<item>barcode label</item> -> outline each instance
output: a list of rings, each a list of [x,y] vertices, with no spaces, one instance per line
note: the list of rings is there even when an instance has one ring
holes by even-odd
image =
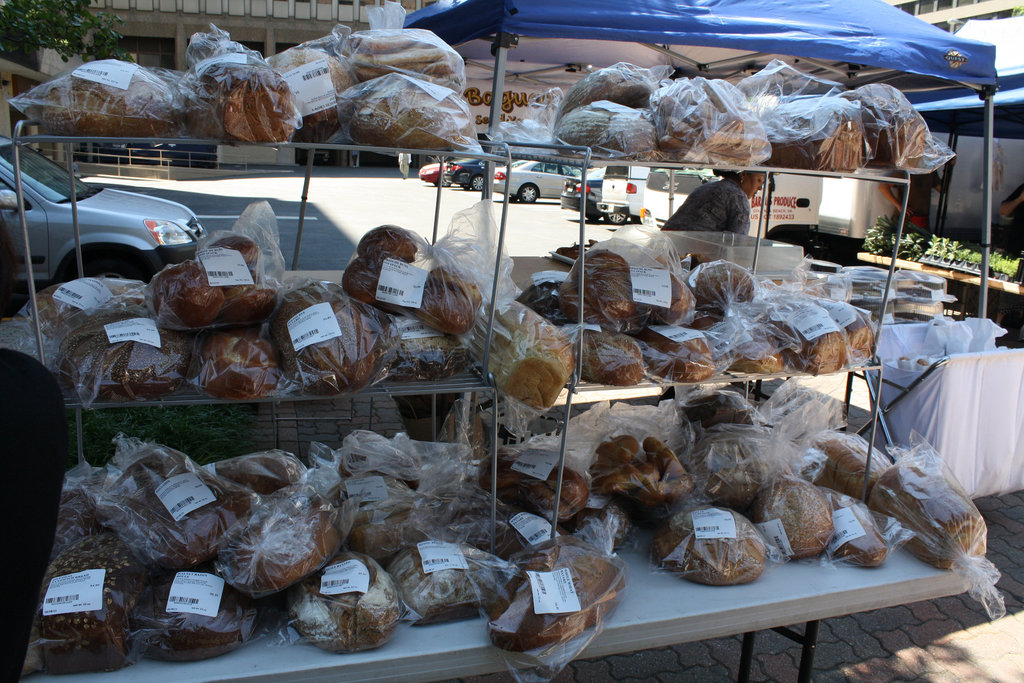
[[[335,107],[337,102],[337,97],[327,59],[323,58],[303,65],[282,74],[295,96],[296,102],[302,116],[306,116]]]
[[[428,274],[425,270],[399,260],[388,258],[383,261],[376,291],[376,300],[383,302],[411,308],[419,308],[421,304],[425,282]]]
[[[171,477],[163,482],[156,488],[155,493],[175,521],[179,521],[193,511],[216,500],[216,496],[199,478],[196,474],[190,472]]]
[[[854,323],[858,317],[855,308],[847,303],[835,301],[821,300],[820,305],[825,309],[836,324],[841,328],[845,328]]]
[[[558,461],[558,452],[550,450],[532,449],[523,451],[512,465],[510,469],[543,481],[547,480]]]
[[[253,285],[254,281],[251,273],[241,253],[234,249],[215,247],[197,251],[197,256],[206,273],[208,281],[211,286],[224,286]]]
[[[828,312],[816,305],[803,307],[791,320],[792,324],[807,341],[812,341],[828,333],[840,331]]]
[[[129,341],[133,341],[160,348],[161,344],[160,334],[155,322],[147,318],[134,318],[105,325],[104,327],[109,343],[114,344]]]
[[[527,571],[533,595],[533,605],[535,614],[555,614],[579,612],[581,608],[580,600],[573,584],[570,568],[562,568],[549,572]]]
[[[90,62],[78,67],[72,72],[72,76],[82,79],[106,85],[122,90],[127,90],[133,76],[139,68],[139,65],[112,59]]]
[[[658,334],[680,344],[695,339],[703,339],[705,336],[703,332],[672,325],[652,325],[648,328]]]
[[[695,539],[733,539],[737,538],[735,519],[730,511],[713,508],[691,511],[691,518]]]
[[[410,84],[417,86],[432,97],[439,102],[450,96],[455,95],[454,91],[442,86],[417,78],[405,77]]]
[[[349,498],[357,500],[361,502],[375,502],[387,500],[389,496],[387,486],[382,476],[369,476],[355,479],[349,479],[344,482],[344,487]]]
[[[781,551],[784,555],[789,556],[793,555],[793,551],[787,534],[782,524],[780,519],[775,518],[762,523],[755,524],[764,537],[773,545]]]
[[[399,318],[397,322],[397,326],[402,340],[443,337],[444,333],[433,329],[421,322],[417,320],[409,318]]]
[[[940,300],[943,301],[946,299],[946,292],[942,289],[934,289],[930,291],[931,300],[936,301]]]
[[[553,271],[550,270],[533,273],[530,278],[535,286],[545,283],[562,283],[567,277],[569,272],[561,271]]]
[[[287,326],[294,350],[298,352],[309,346],[341,336],[341,330],[334,312],[330,303],[324,302],[308,307],[288,320]]]
[[[329,566],[322,571],[320,593],[327,595],[345,594],[353,592],[366,593],[369,587],[370,574],[368,568],[358,560],[353,559]]]
[[[468,569],[468,565],[459,544],[437,541],[425,541],[417,544],[421,559],[423,572],[429,574],[437,571],[453,569],[464,570]]]
[[[662,307],[669,307],[671,303],[671,296],[672,292],[670,274],[668,270],[664,269],[631,266],[630,270],[633,299],[636,302]]]
[[[42,614],[46,616],[78,612],[99,610],[103,608],[103,585],[105,577],[105,569],[92,569],[56,577],[50,581],[43,599]]]
[[[523,512],[515,515],[511,518],[510,523],[522,537],[526,540],[529,545],[534,545],[550,538],[552,529],[550,523],[538,516],[530,513]]]
[[[224,579],[212,574],[197,572],[190,572],[184,571],[176,574],[171,586],[166,607],[167,613],[190,613],[208,617],[214,617],[218,614],[225,584]]]
[[[832,515],[834,526],[834,534],[829,545],[829,553],[835,553],[843,544],[866,535],[866,531],[856,516],[852,508],[846,507],[842,507],[833,511]]]
[[[100,281],[93,278],[82,278],[73,281],[61,284],[53,294],[54,300],[82,310],[91,310],[101,305],[112,298],[112,292]]]

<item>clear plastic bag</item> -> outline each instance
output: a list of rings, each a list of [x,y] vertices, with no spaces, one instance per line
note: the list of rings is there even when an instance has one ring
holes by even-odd
[[[729,261],[717,260],[700,264],[689,273],[687,280],[693,292],[697,306],[709,308],[725,313],[730,310],[733,304],[749,302],[755,299],[759,289],[757,280],[749,270]]]
[[[256,143],[285,142],[291,138],[293,131],[302,125],[302,116],[293,93],[285,79],[272,68],[259,53],[231,40],[228,33],[211,24],[209,33],[194,33],[186,50],[187,70],[180,83],[184,101],[184,116],[186,128],[190,136],[201,139]]]
[[[647,324],[684,325],[693,319],[694,297],[687,285],[677,252],[670,239],[659,232],[638,226],[619,229],[613,238],[594,244],[582,259],[577,259],[558,292],[562,311],[571,322],[578,319],[579,294],[578,287],[578,268],[584,268],[583,316],[584,322],[600,325],[604,329],[629,333],[639,331]]]
[[[449,486],[470,478],[472,451],[468,444],[462,443],[427,442],[410,439],[407,434],[401,432],[391,439],[367,430],[356,430],[346,435],[340,449],[335,452],[338,458],[340,471],[345,477],[361,477],[378,474],[404,481],[411,488],[424,492],[443,486]]]
[[[359,144],[388,147],[436,150],[452,150],[481,154],[481,147],[477,141],[475,119],[461,94],[447,87],[400,73],[390,73],[349,88],[338,96],[338,117],[341,124],[341,138]]]
[[[112,529],[145,562],[172,569],[187,568],[211,559],[217,554],[222,535],[232,526],[247,516],[257,499],[251,492],[198,466],[187,456],[165,446],[119,435],[115,439],[116,453],[108,465],[103,487],[94,500],[102,526]]]
[[[337,552],[348,533],[351,522],[351,507],[338,508],[330,503],[325,492],[312,484],[316,477],[307,476],[306,481],[279,490],[262,498],[250,516],[235,525],[222,537],[215,565],[219,573],[230,584],[247,595],[260,598],[283,590],[316,572]]]
[[[697,481],[697,488],[709,501],[742,511],[752,503],[773,467],[771,460],[772,446],[772,435],[769,429],[760,425],[720,424],[707,430],[688,456],[684,456],[683,464]]]
[[[516,300],[556,325],[563,325],[575,322],[568,319],[561,310],[559,296],[559,289],[569,273],[558,271],[542,271],[533,274],[528,282],[521,283],[522,292]]]
[[[590,147],[595,157],[647,160],[656,158],[657,142],[657,133],[648,110],[631,108],[605,100],[599,100],[574,109],[562,115],[555,127],[554,136],[560,144]]]
[[[616,496],[629,502],[637,514],[637,518],[647,521],[664,517],[686,501],[695,488],[694,479],[680,462],[675,452],[660,439],[650,434],[671,432],[663,428],[656,431],[645,429],[639,431],[649,434],[640,440],[630,434],[620,434],[605,441],[596,447],[596,458],[589,471],[592,478],[591,491],[600,496]],[[620,428],[614,428],[611,432],[620,432]],[[608,418],[615,419],[613,412]]]
[[[987,528],[984,518],[936,451],[920,435],[912,433],[910,447],[893,449],[896,463],[881,476],[872,490],[868,503],[871,510],[894,518],[917,535],[906,544],[907,549],[921,560],[941,569],[952,569],[968,582],[970,595],[981,602],[992,620],[1005,615],[1004,600],[995,585],[1000,576],[998,569],[985,558]]]
[[[491,643],[500,649],[513,676],[518,680],[550,680],[587,646],[602,630],[604,622],[622,598],[627,582],[627,569],[623,560],[574,536],[559,536],[511,558],[519,571],[502,589],[500,597],[489,611],[487,629]]]
[[[781,292],[768,297],[770,323],[774,328],[775,335],[789,342],[782,349],[784,363],[789,368],[814,375],[834,373],[846,364],[846,340],[842,331],[827,311],[810,298]]]
[[[581,378],[585,381],[614,386],[631,386],[639,384],[647,374],[642,347],[635,339],[624,334],[604,330],[586,323],[582,331],[583,339],[583,352]]]
[[[257,494],[266,495],[286,487],[299,483],[306,478],[307,468],[296,456],[286,451],[274,449],[238,456],[210,463],[203,467],[220,477],[231,481]]]
[[[351,29],[345,25],[337,24],[329,35],[303,43],[267,58],[268,64],[287,82],[295,97],[296,103],[302,117],[302,124],[292,137],[293,142],[329,142],[340,130],[337,109],[337,95],[360,82],[343,50]]]
[[[394,340],[390,324],[384,314],[371,307],[349,298],[337,284],[323,282],[307,282],[286,293],[270,322],[271,335],[281,353],[281,364],[287,378],[299,385],[302,393],[314,395],[333,395],[355,392],[383,378]]]
[[[869,567],[881,566],[888,556],[913,536],[913,532],[906,529],[895,519],[872,511],[861,501],[835,491],[826,490],[832,510],[835,533],[827,549],[823,563]]]
[[[186,385],[194,340],[188,333],[159,328],[140,306],[128,310],[100,311],[93,314],[82,313],[68,324],[69,331],[60,344],[55,363],[60,381],[74,392],[84,407],[89,407],[96,399],[115,401],[152,399],[173,393]]]
[[[139,644],[145,657],[167,661],[197,661],[216,657],[232,651],[251,639],[256,633],[258,611],[254,601],[248,596],[225,584],[222,578],[210,572],[210,567],[203,565],[191,571],[157,574],[151,577],[148,586],[132,615],[132,636]]]
[[[196,386],[206,393],[217,398],[240,401],[264,398],[277,392],[282,380],[278,353],[265,328],[257,327],[235,327],[222,330],[213,330],[199,334],[197,338],[190,377]]]
[[[289,625],[304,640],[326,651],[340,653],[363,651],[380,647],[393,637],[403,612],[401,597],[393,579],[376,561],[365,555],[349,551],[342,551],[337,554],[319,571],[290,588],[287,593]]]
[[[871,357],[875,341],[874,326],[869,313],[842,301],[834,301],[827,299],[816,299],[817,304],[826,310],[836,324],[843,332],[846,343],[846,365],[851,367],[866,364]]]
[[[495,142],[524,143],[553,143],[555,126],[563,97],[561,88],[551,88],[541,93],[528,94],[526,110],[520,109],[514,117],[499,122],[492,133],[488,137]],[[550,151],[532,150],[519,148],[517,152],[544,154]]]
[[[825,551],[834,533],[831,505],[823,489],[793,475],[780,475],[763,485],[750,509],[750,518],[766,538],[787,557],[794,560],[816,557]]]
[[[768,548],[757,529],[746,517],[732,510],[704,505],[699,505],[678,512],[662,524],[656,532],[652,544],[652,560],[656,567],[674,573],[691,582],[715,586],[734,585],[752,582],[761,576],[769,562],[771,556]]]
[[[367,81],[391,74],[400,74],[434,83],[461,93],[465,86],[465,64],[463,58],[443,40],[431,31],[423,29],[403,29],[406,12],[399,2],[386,2],[381,6],[371,7],[367,10],[370,30],[353,32],[345,46],[345,54],[349,57],[359,81]]]
[[[346,293],[355,300],[392,312],[411,315],[432,328],[448,334],[464,334],[471,329],[480,311],[482,296],[474,270],[481,266],[467,267],[466,255],[450,250],[442,244],[433,247],[415,233],[393,225],[384,225],[373,229],[363,235],[342,277],[342,285]]]
[[[734,304],[730,312],[743,331],[742,338],[736,340],[731,346],[730,352],[731,362],[729,370],[733,372],[757,374],[772,374],[782,372],[785,367],[782,351],[793,344],[792,336],[785,330],[780,330],[776,325],[770,324],[769,317],[771,307],[761,300],[747,303]]]
[[[788,168],[843,172],[851,172],[865,166],[870,159],[870,151],[866,143],[860,104],[834,95],[786,101],[761,115],[771,146],[771,157],[767,160],[768,165]]]
[[[473,363],[471,352],[465,342],[455,335],[449,335],[433,329],[412,318],[400,317],[393,321],[397,339],[394,356],[388,368],[388,377],[393,381],[440,381],[469,370]]]
[[[53,545],[51,551],[51,559],[68,547],[83,538],[101,533],[102,529],[96,510],[94,500],[104,481],[104,470],[82,462],[66,472],[61,492]]]
[[[520,445],[499,447],[497,457],[497,494],[499,499],[537,514],[550,521],[554,513],[555,494],[559,473],[557,465],[559,456],[558,441],[547,437],[537,437]],[[567,456],[567,461],[562,470],[562,485],[558,508],[558,522],[565,522],[585,507],[590,493],[589,483],[585,466],[577,470]],[[477,481],[483,490],[490,491],[492,483],[492,465],[490,459],[485,459],[481,464]]]
[[[706,430],[721,424],[734,424],[751,425],[763,423],[763,419],[754,405],[742,393],[726,388],[693,387],[690,391],[676,390],[676,404],[683,417],[696,428]]]
[[[498,598],[499,590],[514,574],[514,567],[504,560],[465,543],[455,543],[433,540],[426,540],[403,549],[386,567],[393,578],[410,613],[408,617],[414,625],[420,625],[475,617],[482,610],[486,612]]]
[[[147,303],[161,326],[182,330],[201,329],[212,326],[236,326],[262,323],[272,314],[277,304],[281,278],[284,272],[283,257],[280,250],[276,216],[266,200],[249,204],[229,231],[217,231],[203,237],[197,246],[196,259],[167,266],[153,277],[146,290]]]
[[[628,544],[634,527],[628,510],[624,505],[615,500],[609,500],[604,497],[591,495],[586,508],[578,513],[570,522],[569,526],[574,529],[574,534],[585,538],[591,538],[597,533],[605,533],[610,540],[607,544],[606,551],[617,550]]]
[[[905,169],[914,168],[927,149],[930,132],[923,118],[899,90],[888,84],[872,83],[842,93],[840,97],[859,103],[861,107],[866,141],[870,151],[871,160],[869,166],[887,169]]]
[[[113,59],[88,62],[64,72],[10,100],[10,104],[23,113],[28,119],[41,122],[46,131],[54,135],[93,137],[177,137],[182,134],[181,121],[182,101],[178,86],[181,76],[180,72],[148,67]]]
[[[838,83],[811,76],[780,60],[774,59],[758,72],[739,81],[737,87],[748,99],[751,105],[758,113],[763,115],[779,105],[792,99],[816,95],[823,95],[842,88]]]
[[[50,674],[66,674],[120,669],[138,659],[138,651],[131,642],[129,630],[131,615],[143,591],[147,573],[144,565],[133,553],[130,545],[111,533],[104,533],[82,539],[67,548],[51,562],[42,583],[42,595],[50,598],[49,602],[42,600],[42,613],[39,617],[38,630],[43,666]],[[66,587],[61,591],[59,578],[88,571],[86,583],[100,582],[100,588],[93,595],[96,599],[72,611],[63,611],[63,605],[73,604]]]
[[[702,331],[671,325],[652,325],[636,333],[649,373],[655,378],[674,383],[700,382],[713,376],[717,370],[713,352],[707,336]]]
[[[657,66],[647,69],[623,62],[619,62],[611,66],[596,70],[579,80],[569,90],[562,101],[558,116],[561,118],[574,110],[595,102],[603,100],[634,109],[643,109],[649,106],[650,99],[662,80],[668,78],[672,70],[669,66]]]
[[[741,91],[725,80],[699,78],[678,79],[658,89],[651,98],[660,152],[674,160],[682,162],[746,167],[759,165],[771,155],[771,149],[765,129],[757,115],[750,107]]]

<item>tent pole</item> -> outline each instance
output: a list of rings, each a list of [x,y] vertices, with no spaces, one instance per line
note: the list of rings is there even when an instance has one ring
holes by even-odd
[[[984,125],[983,184],[984,188],[983,203],[983,211],[981,231],[982,260],[981,264],[978,317],[983,319],[987,317],[988,273],[991,244],[991,229],[993,206],[992,183],[994,152],[993,146],[994,112],[993,92],[991,87],[986,87],[983,91],[982,96],[984,100]]]
[[[947,163],[941,181],[940,196],[938,210],[936,218],[936,227],[933,232],[941,238],[944,234],[948,207],[949,193],[954,165]],[[951,129],[950,131],[947,144],[955,154],[958,142],[958,137]]]
[[[506,33],[499,33],[495,36],[491,50],[495,57],[491,91],[492,95],[490,106],[488,129],[488,138],[494,141],[494,135],[500,122],[501,108],[503,97],[508,48],[515,45],[518,40],[516,36]],[[494,164],[488,160],[485,165],[485,180],[482,192],[482,200],[488,200],[492,198],[493,192]],[[510,178],[506,176],[506,183],[511,182]],[[506,173],[510,172],[510,167]]]

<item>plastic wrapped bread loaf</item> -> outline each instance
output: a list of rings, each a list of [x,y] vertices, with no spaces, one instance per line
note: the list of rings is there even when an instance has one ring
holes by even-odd
[[[688,456],[684,458],[683,464],[695,477],[704,494],[713,502],[737,509],[744,509],[753,502],[766,477],[766,457],[770,448],[771,434],[767,428],[755,425],[731,424],[721,424],[707,430]]]
[[[751,507],[751,521],[771,530],[767,535],[784,554],[794,559],[814,557],[825,551],[834,531],[831,506],[823,490],[810,483],[796,477],[786,475],[777,477],[763,487]],[[773,537],[770,533],[778,533],[778,538]]]
[[[596,156],[643,160],[654,158],[657,144],[655,128],[647,111],[640,109],[633,109],[611,102],[602,100],[577,108],[566,114],[558,121],[554,133],[556,139],[567,145],[591,147]]]
[[[278,389],[281,375],[277,349],[259,327],[245,327],[211,331],[199,336],[193,360],[196,369],[191,373],[196,384],[205,392],[218,398],[233,400],[250,400],[263,398],[272,394]]]
[[[451,47],[431,31],[423,29],[373,29],[352,33],[346,44],[345,51],[360,81],[368,81],[391,74],[399,74],[422,80],[460,92],[465,88],[465,66],[463,58]]]
[[[704,333],[696,330],[670,325],[652,325],[639,332],[636,337],[641,343],[641,349],[649,371],[654,376],[669,382],[698,382],[709,378],[715,374],[715,367],[712,350]]]
[[[242,455],[212,463],[204,467],[220,477],[231,481],[253,492],[265,495],[302,481],[308,469],[296,456],[285,451],[275,449]]]
[[[648,69],[623,62],[608,67],[596,70],[581,79],[569,89],[561,103],[559,119],[574,110],[600,100],[608,101],[634,109],[642,109],[647,107],[651,96],[657,87],[660,80],[667,77],[670,72],[669,67],[656,67]]]
[[[402,614],[401,597],[391,576],[369,556],[349,551],[338,553],[317,573],[290,588],[287,595],[289,616],[289,623],[303,638],[317,647],[330,652],[356,652],[380,647],[392,638]]]
[[[864,438],[852,433],[830,431],[817,434],[808,448],[822,452],[825,456],[824,466],[815,479],[815,484],[840,492],[857,499],[861,499],[864,492],[864,482],[869,444]],[[892,464],[888,457],[877,449],[872,449],[871,465],[867,491],[868,495],[884,472],[890,468]]]
[[[772,153],[767,165],[790,168],[842,172],[851,172],[865,166],[869,160],[860,104],[834,95],[792,100],[781,104],[761,116],[770,141]]]
[[[600,329],[590,329],[586,327],[582,330],[583,340],[582,380],[615,386],[632,386],[640,383],[646,374],[646,370],[641,346],[633,338],[623,334]]]
[[[873,83],[842,93],[840,97],[860,104],[863,118],[865,140],[870,152],[870,167],[889,169],[908,169],[916,167],[916,161],[926,153],[931,134],[923,118],[901,92],[892,86],[884,83]]]
[[[30,119],[40,121],[48,132],[55,135],[70,135],[88,137],[178,137],[181,133],[181,97],[178,89],[179,73],[112,59],[89,62],[58,75],[11,100],[11,104]]]
[[[676,160],[684,162],[741,166],[752,166],[760,164],[770,156],[771,150],[764,127],[759,118],[747,103],[741,91],[725,80],[698,78],[678,79],[656,91],[651,98],[658,139],[658,150]]]
[[[768,550],[758,531],[748,519],[733,510],[703,506],[697,506],[678,512],[664,522],[656,532],[652,544],[652,558],[655,565],[696,583],[717,586],[742,584],[754,581],[763,573],[766,565]]]
[[[544,445],[532,445],[528,442],[524,445],[503,447],[498,450],[497,483],[497,496],[508,504],[516,504],[549,520],[554,512],[555,491],[559,474],[557,465],[557,451]],[[567,520],[584,508],[589,495],[589,486],[585,476],[569,467],[564,467],[562,473],[562,487],[559,502],[559,523]],[[490,460],[486,459],[482,464],[478,477],[480,488],[490,491],[492,478]],[[535,467],[524,463],[544,463]],[[549,464],[551,469],[544,469]]]
[[[695,487],[694,480],[679,461],[675,453],[659,439],[653,436],[645,437],[642,442],[628,434],[614,437],[596,447],[596,459],[590,468],[593,492],[599,495],[622,497],[651,512],[662,515],[682,503]]]
[[[826,491],[832,510],[835,534],[827,549],[829,559],[835,562],[864,567],[876,567],[881,565],[888,555],[891,545],[908,536],[897,521],[884,515],[871,512],[865,503],[835,491]]]

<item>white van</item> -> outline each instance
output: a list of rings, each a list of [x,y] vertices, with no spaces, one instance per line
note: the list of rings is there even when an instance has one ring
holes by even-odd
[[[633,166],[607,166],[605,169],[602,190],[602,198],[597,207],[609,223],[619,225],[629,221],[640,222],[647,182],[651,169],[647,167]]]

